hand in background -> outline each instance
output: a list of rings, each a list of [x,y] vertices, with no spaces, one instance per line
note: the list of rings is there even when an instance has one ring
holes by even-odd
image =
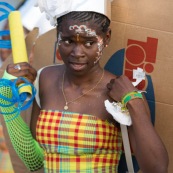
[[[6,70],[7,72],[8,73],[14,76],[19,77],[23,77],[27,78],[28,81],[32,83],[35,81],[37,75],[37,71],[28,63],[26,62],[20,62],[22,63],[14,64],[10,64],[8,65]]]

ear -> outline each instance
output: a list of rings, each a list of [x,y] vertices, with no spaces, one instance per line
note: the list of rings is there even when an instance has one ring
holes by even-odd
[[[105,46],[106,48],[109,44],[111,39],[111,28],[108,28],[108,29],[105,36]]]

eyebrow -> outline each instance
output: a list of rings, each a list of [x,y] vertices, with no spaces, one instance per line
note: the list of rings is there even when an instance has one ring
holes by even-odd
[[[81,36],[80,34],[80,38],[87,39],[85,40],[90,39],[97,39],[97,37],[95,36]],[[74,35],[72,36],[68,35],[70,36],[65,36],[61,35],[62,40],[63,39],[76,38],[76,34],[74,37]]]

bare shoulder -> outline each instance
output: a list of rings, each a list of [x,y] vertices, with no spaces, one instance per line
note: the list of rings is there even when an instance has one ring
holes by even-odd
[[[50,66],[44,67],[41,72],[40,75],[40,82],[45,81],[43,82],[47,81],[48,82],[50,80],[55,80],[53,79],[58,78],[59,75],[61,75],[64,68],[64,65],[52,65]]]
[[[99,86],[100,88],[100,92],[102,93],[102,97],[105,101],[105,99],[109,99],[109,97],[107,93],[108,92],[107,85],[110,81],[112,79],[116,79],[117,77],[117,76],[105,70],[104,74],[104,78],[103,79]]]

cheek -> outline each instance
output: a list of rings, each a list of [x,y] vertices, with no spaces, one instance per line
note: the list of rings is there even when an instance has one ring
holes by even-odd
[[[93,49],[92,49],[87,52],[87,56],[89,60],[90,61],[94,62],[98,57],[98,47],[97,47]]]
[[[69,54],[66,50],[65,52],[62,48],[59,48],[59,52],[61,59],[64,63],[67,61]]]
[[[69,56],[69,55],[71,52],[72,51],[71,48],[65,47],[63,45],[59,45],[59,52],[62,58],[62,59],[68,56]]]
[[[93,56],[97,54],[98,50],[98,44],[96,43],[95,42],[92,46],[88,47],[82,46],[85,48],[83,49],[86,54],[91,56],[92,55]]]

